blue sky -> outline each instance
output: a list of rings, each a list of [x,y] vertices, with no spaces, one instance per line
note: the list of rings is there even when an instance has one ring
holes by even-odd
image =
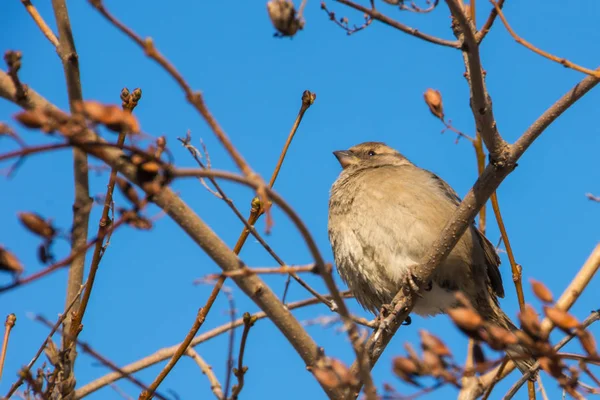
[[[333,259],[326,234],[328,190],[340,171],[332,152],[368,140],[385,141],[422,167],[436,172],[464,196],[476,179],[475,159],[469,142],[454,143],[453,133],[440,134],[441,124],[429,113],[421,95],[429,87],[442,91],[446,116],[460,129],[472,134],[474,129],[461,55],[458,51],[429,44],[376,22],[364,31],[349,37],[329,20],[316,1],[307,2],[305,29],[292,39],[276,39],[263,2],[193,2],[166,7],[166,3],[105,1],[108,9],[142,36],[150,36],[194,88],[202,90],[210,109],[255,171],[269,177],[298,110],[303,89],[314,91],[318,98],[303,120],[275,187],[304,219],[328,261]],[[531,278],[543,280],[556,295],[560,294],[599,240],[600,205],[585,198],[585,192],[600,194],[598,159],[600,131],[596,118],[600,92],[593,90],[554,123],[532,146],[498,192],[503,215],[525,283]],[[80,337],[116,363],[123,365],[182,340],[212,288],[192,285],[194,279],[220,270],[169,218],[161,218],[150,233],[125,228],[114,235],[101,266]],[[178,166],[193,166],[193,161],[176,140],[190,130],[196,146],[202,138],[208,147],[214,168],[234,170],[232,162],[172,79],[84,1],[68,4],[80,62],[84,97],[118,104],[121,87],[142,87],[144,96],[135,112],[145,133],[166,136]],[[480,50],[499,130],[512,143],[551,104],[584,76],[544,59],[515,44],[498,20]],[[38,240],[22,228],[16,218],[16,211],[35,211],[54,220],[56,225],[68,230],[71,220],[72,180],[70,152],[64,151],[28,158],[12,180],[1,179],[0,242],[18,255],[30,274],[42,268],[34,256]],[[600,64],[595,49],[600,37],[596,27],[600,6],[595,0],[583,0],[558,8],[540,0],[508,2],[505,11],[515,31],[543,49],[594,69]],[[321,390],[300,359],[271,323],[263,320],[251,329],[245,362],[249,369],[242,398],[324,398]],[[17,313],[18,321],[11,338],[0,393],[6,393],[19,367],[29,362],[48,330],[26,316],[37,312],[53,319],[63,308],[67,270],[1,296],[0,314]],[[17,0],[3,4],[4,35],[0,36],[0,50],[14,49],[23,51],[22,80],[63,109],[68,109],[62,66],[55,52]],[[430,330],[450,345],[462,363],[467,342],[444,315],[433,319],[414,318],[413,325],[401,329],[373,372],[379,388],[386,381],[405,393],[411,392],[391,374],[391,357],[401,353],[403,341],[417,342],[419,328]],[[242,226],[224,204],[191,179],[173,185],[189,205],[232,247]],[[163,393],[173,389],[182,399],[212,397],[208,382],[191,360],[183,359],[160,387]],[[289,265],[312,262],[304,244],[282,213],[275,211],[275,226],[267,241]],[[381,12],[426,32],[452,40],[448,8],[442,3],[429,15],[408,14],[381,3]],[[311,336],[331,355],[351,363],[352,352],[345,336],[332,328],[308,327]],[[224,383],[226,335],[196,347]],[[76,365],[79,386],[108,372],[90,357],[82,354]],[[507,294],[501,305],[511,317],[519,310],[507,258],[502,254],[502,271]],[[248,266],[275,266],[274,262],[254,240],[249,240],[241,255]],[[595,291],[600,281],[595,279],[573,309],[581,319],[600,306]],[[227,322],[227,301],[220,295],[201,332]],[[247,213],[252,193],[244,188],[223,184],[242,212]],[[315,306],[294,312],[301,321],[328,314],[325,306]],[[328,8],[360,25],[362,15],[330,1]],[[234,293],[238,315],[258,308],[236,289]],[[104,194],[108,176],[91,174],[91,195]],[[18,129],[24,139],[32,145],[52,141],[36,132]],[[19,108],[1,100],[0,120],[8,121]],[[40,13],[54,29],[50,2],[37,1]],[[140,371],[136,376],[149,384],[163,365]],[[285,277],[264,278],[278,294],[282,294]],[[89,397],[93,399],[120,398],[110,387]],[[480,27],[491,6],[480,0],[477,8]],[[303,289],[292,283],[290,301],[308,297]],[[495,243],[499,235],[493,218],[488,220],[488,237]],[[544,379],[551,398],[560,395],[553,380]],[[100,210],[97,206],[91,216],[90,231],[95,233]],[[139,391],[123,380],[118,385],[136,398]],[[324,293],[324,286],[316,275],[305,279]],[[500,398],[512,380],[502,382],[492,398]],[[68,253],[66,242],[55,246],[58,257]],[[453,396],[454,389],[443,389],[430,397]],[[540,308],[526,283],[526,299]],[[356,313],[368,317],[353,301],[348,302]],[[7,141],[1,141],[3,153],[13,146]]]

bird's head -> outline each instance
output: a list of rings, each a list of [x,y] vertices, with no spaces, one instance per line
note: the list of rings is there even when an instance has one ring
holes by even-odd
[[[398,166],[411,164],[410,162],[396,150],[381,142],[365,142],[354,146],[347,150],[339,150],[333,152],[343,169],[352,169],[375,168],[385,166]]]

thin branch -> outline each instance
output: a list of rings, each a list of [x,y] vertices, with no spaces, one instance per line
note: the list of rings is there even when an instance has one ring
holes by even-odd
[[[122,377],[127,379],[139,387],[145,390],[148,387],[130,374],[125,372],[114,363],[96,351],[87,343],[80,340],[80,339],[71,337],[70,340],[81,348],[83,352],[94,358],[103,365],[121,375]],[[41,315],[36,315],[35,320],[40,322],[48,327],[52,328],[53,326],[51,322]],[[163,400],[167,400],[165,396],[155,392],[155,396]],[[63,336],[70,336],[63,330],[62,332]],[[61,332],[60,328],[58,331]]]
[[[537,362],[532,366],[531,366],[528,372],[523,374],[515,384],[511,388],[503,398],[507,400],[513,397],[518,392],[521,387],[540,367],[539,362]],[[582,323],[580,328],[585,329],[595,322],[600,320],[600,310],[592,312]],[[570,341],[578,335],[574,332],[564,337],[559,343],[557,343],[553,348],[557,351],[563,347]],[[509,373],[510,371],[505,372]]]
[[[457,0],[446,0],[453,17],[453,28],[455,35],[462,43],[462,50],[466,71],[466,78],[469,85],[471,98],[470,103],[478,132],[481,136],[488,150],[492,163],[502,166],[509,154],[509,146],[499,134],[493,113],[491,97],[487,91],[479,51],[479,47],[475,37],[474,27],[466,15],[464,9]]]
[[[112,167],[103,206],[96,237],[100,238],[96,242],[88,275],[85,286],[85,290],[78,308],[73,319],[70,329],[70,335],[76,337],[80,331],[79,327],[82,322],[92,291],[96,275],[101,259],[105,252],[104,239],[109,237],[108,235],[113,231],[106,228],[114,222],[110,219],[109,214],[113,204],[113,193],[116,182],[117,174],[117,170]],[[127,89],[123,89],[121,96],[123,103],[123,107],[128,113],[132,112],[141,97],[141,90],[137,89],[134,92],[135,100],[131,102],[128,101],[132,96]],[[122,149],[126,138],[129,132],[124,131],[120,132],[116,143],[117,147]]]
[[[67,8],[66,0],[52,0],[54,13],[59,36],[59,43],[57,47],[58,54],[62,62],[67,85],[67,89],[71,113],[77,113],[76,103],[83,100],[78,59]],[[89,193],[88,164],[87,153],[81,149],[73,148],[74,195],[73,212],[73,220],[71,232],[71,248],[76,249],[82,247],[87,242],[89,216],[93,202]],[[66,297],[66,305],[70,304],[83,283],[85,260],[86,253],[84,252],[75,257],[70,265]],[[72,353],[69,358],[70,362],[65,371],[65,377],[72,378],[73,368],[76,357],[76,347],[72,346]],[[69,315],[65,321],[65,332],[75,332],[80,327],[72,327],[72,319]],[[71,341],[65,336],[63,342],[63,349],[71,348]],[[78,307],[77,300],[74,307]]]
[[[223,398],[223,394],[221,385],[212,368],[193,348],[189,347],[186,351],[186,355],[192,358],[197,364],[201,368],[202,373],[206,375],[211,385],[211,389],[217,398],[217,399],[222,400]]]
[[[152,366],[171,357],[179,348],[182,344],[178,344],[173,346],[161,349],[150,355],[129,364],[120,369],[125,372],[130,374]],[[82,398],[122,378],[121,374],[115,373],[110,373],[76,389],[76,398]],[[233,324],[228,322],[198,336],[194,338],[190,344],[190,348],[196,346],[231,330],[243,325],[243,318],[239,318]],[[291,303],[285,306],[290,310],[301,308],[312,305],[321,304],[319,299],[312,297],[311,298]],[[266,312],[259,312],[252,315],[258,320],[268,318]],[[344,292],[343,295],[348,296],[350,292]]]
[[[444,228],[439,238],[432,244],[430,252],[424,259],[425,263],[416,267],[413,273],[421,282],[427,282],[437,266],[443,262],[464,232],[479,210],[504,179],[512,170],[515,164],[528,148],[544,131],[555,120],[572,105],[599,83],[600,79],[588,76],[570,90],[541,115],[511,147],[507,161],[503,166],[499,165],[489,164],[469,192]],[[412,295],[405,296],[402,291],[397,294],[392,302],[392,312],[390,317],[383,322],[388,325],[385,331],[379,329],[371,335],[368,341],[368,345],[370,349],[371,368],[375,364],[400,325],[406,318],[412,308],[414,299]],[[488,386],[493,379],[495,370],[488,375]],[[486,386],[482,385],[478,387],[483,391]],[[353,365],[353,371],[357,367]]]
[[[224,282],[224,278],[220,278],[216,283],[205,305],[199,309],[193,324],[185,338],[167,364],[151,384],[140,394],[139,399],[142,400],[148,400],[153,397],[154,394],[158,387],[170,372],[175,365],[186,352],[189,347],[194,337],[204,322],[208,313],[213,305]]]
[[[243,363],[244,354],[246,346],[247,339],[250,329],[254,324],[258,318],[252,316],[246,312],[243,317],[244,327],[242,335],[241,340],[239,351],[238,362],[238,368],[234,373],[238,380],[238,384],[233,387],[232,392],[232,399],[237,400],[240,393],[243,388],[245,375],[248,367],[244,366]]]
[[[431,43],[454,48],[460,48],[460,43],[457,41],[451,41],[435,37],[421,32],[414,28],[407,26],[384,15],[375,9],[370,9],[354,2],[349,0],[336,0],[336,1],[356,10],[360,11],[368,15],[372,18],[408,34],[424,40]]]
[[[560,64],[567,68],[569,68],[589,75],[600,79],[600,70],[594,70],[583,67],[571,62],[567,59],[558,57],[536,47],[519,36],[515,33],[509,24],[498,4],[492,0],[490,1],[494,6],[498,14],[506,29],[516,42],[522,45],[537,54],[550,60]]]
[[[556,303],[554,307],[566,311],[571,307],[600,267],[600,243],[594,250]],[[494,370],[480,378],[480,385],[467,396],[463,399],[475,399],[492,384],[498,371]],[[536,363],[529,372],[525,373],[513,387],[516,392],[529,378],[540,364]],[[554,327],[549,319],[545,318],[541,324],[541,336],[547,336]],[[511,360],[506,366],[500,380],[513,371],[515,366]],[[560,349],[570,338],[565,342],[559,342],[556,349]],[[599,313],[595,311],[594,315]],[[600,317],[598,314],[595,318]]]
[[[492,9],[488,18],[481,29],[477,32],[476,36],[476,40],[478,44],[482,42],[485,37],[489,32],[498,14],[496,8],[492,8]],[[504,4],[504,0],[499,0],[497,4],[501,10]]]
[[[520,310],[523,311],[525,304],[524,294],[522,286],[522,269],[520,265],[516,263],[510,242],[500,210],[496,192],[494,192],[491,197],[492,206],[505,247],[509,261],[511,266],[513,283],[514,281],[517,296]]]
[[[31,16],[36,24],[42,32],[55,48],[58,48],[59,42],[57,38],[50,28],[46,23],[35,7],[33,5],[30,0],[20,0],[25,7],[27,11]]]
[[[265,209],[268,210],[268,203],[264,197],[262,192],[263,180],[250,167],[241,154],[235,147],[229,138],[205,105],[204,99],[201,92],[194,92],[186,81],[176,68],[157,50],[151,38],[143,39],[109,13],[104,6],[102,0],[89,0],[91,5],[112,24],[136,43],[145,53],[150,58],[157,62],[178,84],[184,92],[188,101],[201,115],[235,162],[236,165],[245,176],[260,183],[258,193],[265,203]]]
[[[59,328],[62,323],[67,316],[70,310],[74,305],[78,297],[77,295],[59,317],[56,323],[52,327],[50,332],[42,343],[38,350],[28,365],[21,369],[21,371],[30,371],[33,366],[44,350],[47,344],[52,337]],[[24,381],[26,374],[20,374],[19,378],[11,387],[5,398],[9,399],[16,390],[21,386]],[[80,289],[79,293],[80,295],[84,286],[82,285]]]
[[[209,275],[201,280],[210,279],[214,279],[220,276],[231,277],[238,276],[247,276],[255,274],[263,275],[274,274],[285,274],[309,272],[315,272],[315,264],[308,264],[310,265],[296,266],[290,266],[284,265],[280,267],[268,267],[250,268],[245,266],[237,270],[210,275]]]
[[[73,250],[68,257],[24,278],[20,278],[11,283],[4,286],[0,287],[0,293],[10,290],[14,288],[28,284],[48,275],[53,272],[61,268],[71,265],[74,260],[83,253],[85,253],[101,238],[96,237],[83,246]],[[113,232],[124,223],[126,222],[126,219],[122,217],[110,227],[110,231]],[[70,301],[74,301],[72,297]]]
[[[2,346],[0,350],[0,379],[2,376],[2,374],[5,360],[7,351],[10,334],[12,330],[15,325],[17,319],[15,314],[12,313],[7,315],[5,322],[5,329],[3,339]]]

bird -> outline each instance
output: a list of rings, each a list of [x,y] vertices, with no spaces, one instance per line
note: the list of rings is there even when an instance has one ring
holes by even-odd
[[[350,148],[333,152],[343,169],[331,187],[328,218],[328,233],[337,269],[341,277],[362,307],[376,314],[386,305],[390,304],[395,295],[410,282],[412,266],[419,265],[462,200],[448,183],[433,173],[417,166],[396,150],[381,142],[364,142]],[[434,272],[430,282],[424,282],[422,291],[416,298],[412,312],[425,317],[445,313],[448,308],[461,306],[455,293],[461,291],[485,321],[512,331],[519,330],[500,307],[498,298],[503,298],[505,293],[499,268],[500,259],[492,243],[471,223],[447,258]],[[526,370],[534,363],[528,356],[523,357],[522,347],[512,353],[519,369]]]

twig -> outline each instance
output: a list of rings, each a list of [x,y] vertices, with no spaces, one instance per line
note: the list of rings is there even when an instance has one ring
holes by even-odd
[[[497,11],[495,7],[493,7],[483,27],[477,32],[476,36],[476,40],[478,44],[482,42],[485,37],[489,32],[497,16]],[[504,0],[498,0],[498,6],[501,10],[504,4]]]
[[[523,311],[525,304],[524,294],[522,286],[522,267],[516,263],[508,235],[501,214],[496,192],[494,192],[491,197],[492,206],[497,222],[499,229],[500,230],[507,254],[511,266],[513,283],[514,281],[517,296],[520,310]]]
[[[21,371],[30,371],[33,366],[42,353],[46,346],[48,342],[54,334],[58,329],[64,320],[67,316],[70,310],[73,306],[78,296],[76,296],[61,315],[59,317],[56,323],[52,327],[50,332],[42,343],[38,350],[30,362]],[[25,374],[20,374],[19,378],[11,387],[9,391],[5,397],[9,399],[21,385],[24,381]],[[80,289],[80,294],[84,286],[82,285]]]
[[[59,43],[57,47],[57,52],[62,62],[67,85],[69,104],[71,113],[77,113],[76,103],[83,100],[82,93],[78,57],[75,47],[67,6],[65,0],[52,0],[53,7],[59,38]],[[87,240],[89,219],[92,203],[89,192],[88,167],[88,157],[86,152],[74,147],[73,152],[74,196],[73,211],[73,222],[71,232],[71,246],[73,250],[84,246]],[[77,255],[70,264],[67,284],[66,305],[70,304],[83,282],[86,251]],[[76,347],[73,345],[71,355],[67,358],[71,361],[66,366],[65,376],[70,380],[73,375],[73,368],[76,357]],[[79,327],[72,327],[72,316],[67,316],[65,323],[65,332],[73,332]],[[63,350],[69,349],[72,343],[68,337],[63,337]],[[77,300],[74,307],[78,307]]]
[[[161,349],[150,355],[127,365],[121,368],[127,373],[133,373],[149,367],[169,358],[179,349],[180,344]],[[122,377],[119,373],[110,373],[81,387],[76,390],[76,397],[81,398],[86,396],[111,383],[116,381]],[[243,318],[239,318],[232,324],[229,322],[219,326],[194,338],[190,344],[190,348],[197,345],[205,342],[230,330],[243,325]],[[289,310],[291,310],[322,303],[319,299],[312,297],[311,298],[291,303],[286,306]],[[258,320],[267,318],[266,312],[259,312],[252,315]],[[345,292],[341,294],[348,296],[350,292]]]
[[[492,164],[503,165],[509,155],[509,146],[499,134],[493,113],[491,97],[487,91],[479,52],[479,48],[472,23],[468,19],[462,6],[455,0],[446,0],[453,17],[453,29],[456,37],[463,43],[462,50],[466,72],[465,76],[469,85],[471,99],[470,104],[478,132],[481,136],[488,150]]]
[[[35,7],[33,5],[30,0],[20,0],[25,7],[27,11],[31,16],[36,24],[42,32],[55,48],[58,48],[59,42],[57,38],[50,28],[46,23]]]
[[[217,398],[217,399],[222,400],[223,396],[221,385],[219,381],[214,373],[212,368],[192,347],[188,347],[186,351],[186,355],[192,358],[198,365],[201,369],[202,373],[206,375],[211,385],[211,389]]]
[[[566,311],[570,308],[586,286],[600,266],[600,244],[598,244],[592,253],[556,303],[555,307]],[[480,379],[481,384],[478,389],[484,390],[491,384],[497,371],[491,371]],[[536,363],[529,372],[525,373],[513,387],[516,392],[529,378],[540,364]],[[542,321],[541,330],[541,336],[547,336],[553,328],[553,324],[546,318]],[[515,364],[509,361],[503,373],[502,378],[506,376],[515,369]],[[473,399],[477,397],[482,393],[475,391],[464,399]],[[562,348],[562,341],[557,345],[557,349]],[[596,318],[600,317],[595,311]],[[565,343],[573,337],[568,336],[569,338]]]
[[[15,314],[12,313],[7,315],[5,322],[5,330],[2,345],[0,352],[0,379],[2,376],[2,374],[5,360],[7,351],[10,334],[12,329],[15,325],[17,319]]]
[[[238,378],[238,384],[233,386],[232,393],[232,399],[237,400],[237,399],[243,388],[244,384],[245,373],[247,372],[248,367],[243,365],[243,360],[247,339],[250,329],[254,324],[258,318],[252,316],[246,312],[243,317],[244,327],[242,335],[241,340],[238,359],[238,368],[234,371],[234,375]]]
[[[537,362],[531,367],[530,367],[529,371],[523,374],[515,384],[511,388],[504,397],[505,400],[508,400],[514,396],[518,392],[521,387],[539,368],[539,362]],[[600,320],[600,310],[592,312],[582,323],[580,328],[585,329],[595,322]],[[570,341],[577,336],[576,333],[571,333],[563,338],[560,342],[555,345],[554,348],[557,351],[563,347]],[[507,374],[511,371],[507,371],[505,373]],[[548,331],[543,331],[547,334]]]
[[[72,342],[77,344],[84,352],[97,360],[103,365],[118,373],[123,377],[127,379],[139,387],[145,390],[147,389],[146,385],[134,377],[130,374],[125,372],[114,363],[96,351],[88,344],[77,338],[70,338]],[[44,317],[40,315],[36,315],[35,320],[40,322],[49,327],[53,327],[52,323]],[[163,400],[167,400],[166,397],[156,392],[155,396]],[[70,336],[63,330],[62,332],[63,336]],[[58,329],[59,333],[62,330]]]
[[[508,164],[500,165],[489,164],[462,202],[442,231],[441,235],[433,244],[424,264],[417,266],[413,272],[419,281],[426,282],[436,268],[447,256],[475,216],[477,211],[511,171],[514,165],[529,147],[544,131],[555,120],[572,105],[600,82],[600,79],[588,76],[571,89],[540,116],[509,149]],[[393,311],[389,320],[385,321],[388,325],[388,329],[383,333],[380,328],[369,337],[368,345],[370,349],[371,368],[376,362],[402,322],[408,316],[414,300],[411,295],[405,297],[401,291],[392,301]],[[496,371],[491,371],[487,376],[488,384],[493,380]],[[478,385],[478,390],[484,390],[485,385]],[[351,368],[356,371],[356,365]]]
[[[233,372],[233,367],[234,363],[233,356],[235,336],[235,331],[233,328],[229,330],[228,347],[226,363],[226,377],[224,389],[224,398],[228,400],[229,389],[231,380],[231,376]],[[232,292],[229,288],[224,288],[223,291],[227,298],[229,305],[229,314],[231,321],[230,323],[232,327],[235,323],[235,306],[233,297]]]
[[[373,18],[365,14],[365,21],[362,25],[358,26],[354,25],[354,27],[350,29],[348,18],[344,17],[338,20],[334,12],[328,10],[324,1],[321,1],[321,9],[325,11],[331,21],[341,28],[346,31],[347,35],[351,35],[364,29],[368,27],[372,22]]]
[[[522,45],[535,53],[564,66],[564,67],[572,69],[600,79],[600,70],[594,70],[583,67],[571,62],[567,59],[558,57],[551,54],[534,46],[530,43],[518,36],[512,29],[499,6],[494,0],[489,0],[494,6],[498,14],[506,29],[516,42]]]
[[[151,384],[140,394],[139,399],[142,400],[149,400],[154,394],[156,390],[175,365],[187,350],[194,337],[204,322],[208,313],[213,305],[224,282],[224,278],[220,278],[216,283],[205,305],[199,309],[193,324],[185,338],[167,364]]]
[[[284,265],[280,267],[268,268],[270,267],[258,268],[250,268],[245,266],[237,270],[232,271],[224,272],[220,274],[215,274],[209,275],[201,280],[208,279],[214,279],[220,276],[230,277],[239,276],[248,276],[254,274],[264,275],[271,274],[286,274],[308,272],[315,272],[315,264],[309,264],[311,265],[297,266],[290,266]]]
[[[117,174],[117,170],[112,167],[110,175],[98,228],[97,234],[98,240],[96,241],[89,272],[85,286],[85,290],[78,308],[70,328],[70,335],[76,337],[80,331],[79,327],[82,322],[91,294],[99,264],[106,249],[104,245],[104,239],[109,240],[109,236],[112,231],[106,228],[113,222],[110,218],[109,215],[113,202],[113,193],[116,182]],[[137,104],[141,97],[141,90],[137,89],[131,95],[126,88],[121,91],[121,98],[123,101],[123,107],[127,112],[131,113]],[[129,132],[123,131],[119,133],[117,141],[117,147],[122,148]]]
[[[69,256],[58,262],[49,266],[42,270],[30,275],[27,277],[18,279],[11,283],[4,286],[0,287],[0,293],[4,292],[23,285],[28,284],[49,274],[63,267],[70,265],[76,257],[90,249],[101,238],[96,237],[83,246],[73,250]],[[121,218],[110,227],[110,231],[114,231],[124,223],[127,221],[123,218]],[[72,297],[70,301],[74,301]]]
[[[104,6],[102,0],[89,0],[91,5],[112,24],[131,39],[142,48],[147,56],[157,62],[179,85],[184,92],[187,99],[201,115],[208,124],[219,140],[223,145],[234,161],[236,165],[244,175],[250,179],[257,181],[259,188],[257,192],[265,204],[265,210],[268,211],[268,202],[264,195],[262,188],[264,185],[262,178],[253,171],[232,143],[229,138],[205,105],[204,99],[202,93],[193,91],[181,74],[177,70],[156,48],[151,38],[143,39],[109,13]]]
[[[460,48],[460,43],[457,41],[451,41],[435,37],[421,32],[414,28],[407,26],[384,15],[375,9],[370,9],[354,2],[349,0],[336,0],[336,1],[356,10],[360,11],[368,15],[372,18],[401,31],[431,43],[454,48]]]
[[[549,400],[544,387],[542,380],[541,375],[538,374],[536,378],[539,388],[543,400]]]
[[[485,392],[482,397],[482,400],[487,400],[495,386],[500,380],[503,375],[503,372],[505,368],[509,361],[509,357],[505,357],[500,365],[496,370],[491,383],[487,388]]]

